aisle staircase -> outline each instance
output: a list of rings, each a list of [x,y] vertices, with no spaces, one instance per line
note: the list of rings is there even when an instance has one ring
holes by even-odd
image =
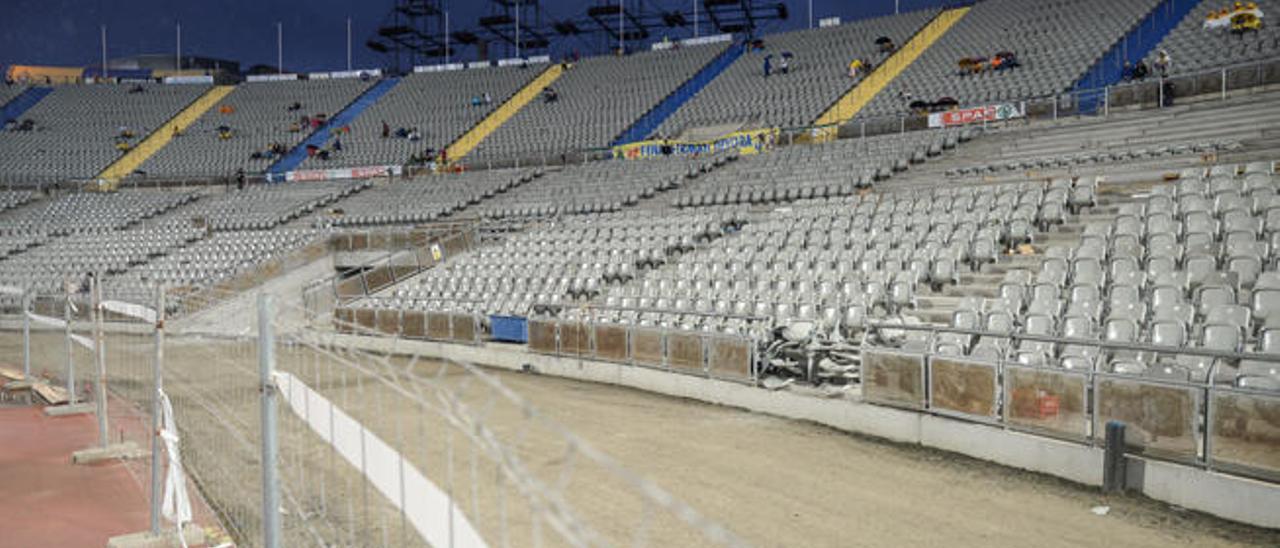
[[[446,155],[450,162],[455,162],[473,150],[486,138],[540,94],[563,74],[563,66],[554,62],[548,68],[518,91],[509,99],[446,148]]]
[[[814,126],[825,126],[815,131],[815,140],[823,141],[835,138],[840,124],[845,123],[852,119],[882,90],[935,43],[969,11],[971,7],[963,7],[943,11],[912,37],[907,43],[874,69],[860,82],[850,90],[814,121]]]
[[[1106,87],[1120,83],[1123,78],[1123,66],[1126,61],[1136,61],[1144,58],[1200,3],[1193,0],[1162,0],[1096,61],[1075,84],[1074,89],[1080,92],[1078,108],[1081,113],[1094,114],[1106,100]]]
[[[349,125],[362,113],[398,84],[401,79],[397,77],[389,77],[381,80],[369,88],[301,142],[267,169],[272,180],[283,180],[285,174],[297,168],[307,157],[307,146],[323,147],[331,136],[331,129]]]
[[[644,140],[654,131],[661,126],[663,122],[737,60],[744,53],[745,47],[740,43],[732,43],[723,51],[661,101],[638,119],[613,142],[613,146]]]
[[[9,120],[16,120],[20,119],[21,115],[34,106],[42,99],[54,90],[50,87],[31,87],[8,102],[4,104],[2,109],[0,109],[0,125]]]
[[[108,166],[98,175],[98,179],[106,181],[113,184],[132,173],[148,159],[174,139],[175,130],[179,133],[187,129],[206,112],[219,102],[236,88],[232,86],[214,86],[199,97],[165,123],[159,126],[140,142],[117,160]]]

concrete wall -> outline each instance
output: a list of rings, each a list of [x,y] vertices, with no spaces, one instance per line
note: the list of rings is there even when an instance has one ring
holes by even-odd
[[[855,395],[827,398],[803,387],[772,391],[758,387],[620,364],[529,353],[524,346],[491,343],[473,346],[437,342],[336,334],[334,343],[382,353],[409,354],[450,359],[516,371],[528,366],[542,374],[630,387],[675,397],[688,398],[787,418],[813,422],[848,432],[944,450],[1013,467],[1054,476],[1093,487],[1102,485],[1103,452],[1101,448],[1007,430],[1000,425],[977,423],[865,403]],[[1132,488],[1150,498],[1223,518],[1262,527],[1280,528],[1280,485],[1209,471],[1195,467],[1131,457],[1129,480]]]

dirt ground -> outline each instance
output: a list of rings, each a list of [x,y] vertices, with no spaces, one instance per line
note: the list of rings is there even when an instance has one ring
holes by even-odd
[[[856,437],[820,426],[628,389],[500,371],[503,382],[633,470],[642,473],[757,546],[939,546],[960,547],[1023,546],[1280,546],[1280,532],[1235,524],[1137,497],[1107,496],[1089,488],[956,455]],[[1102,504],[1111,507],[1107,516],[1097,516],[1089,510]]]
[[[371,429],[452,496],[492,546],[564,545],[556,519],[534,509],[547,501],[526,496],[502,474],[501,463],[469,434],[483,430],[514,454],[526,471],[592,529],[586,536],[617,545],[685,546],[714,544],[670,513],[649,504],[619,475],[585,457],[555,429],[558,423],[618,461],[625,468],[656,483],[753,546],[777,546],[1279,546],[1280,533],[1238,525],[1133,496],[1105,497],[1095,490],[954,455],[860,438],[819,426],[621,388],[513,372],[489,371],[507,388],[520,395],[548,421],[498,395],[500,391],[457,368],[403,359],[386,361],[307,348],[281,348],[280,369],[294,374]],[[205,487],[203,493],[231,519],[253,521],[256,473],[250,446],[229,431],[256,435],[255,348],[249,344],[175,339],[166,350],[167,368],[173,368],[169,386],[181,424],[185,414],[192,469],[231,488]],[[301,540],[309,535],[337,538],[341,544],[394,546],[413,544],[413,534],[375,491],[362,488],[346,465],[282,408],[281,468],[302,516],[286,516]],[[115,369],[128,379],[138,379],[146,369],[135,365]],[[476,424],[453,423],[460,407]],[[0,351],[12,357],[13,344],[0,336]],[[1104,517],[1089,511],[1100,504],[1111,508]],[[141,360],[143,341],[137,341],[133,361]],[[256,523],[227,528],[252,532]],[[194,397],[180,402],[184,386]],[[192,439],[208,431],[206,443]]]

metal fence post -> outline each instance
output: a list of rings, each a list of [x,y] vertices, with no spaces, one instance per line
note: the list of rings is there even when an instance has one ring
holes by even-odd
[[[151,479],[150,530],[152,534],[159,534],[162,497],[161,478],[161,448],[163,443],[160,434],[163,427],[160,396],[163,388],[163,373],[165,302],[164,288],[159,285],[156,289],[155,312],[156,316],[154,337],[153,386],[151,407],[152,419],[151,446]]]
[[[1226,68],[1224,67],[1221,71],[1221,77],[1220,75],[1221,85],[1221,99],[1225,101],[1227,97],[1227,85]]]
[[[108,412],[106,382],[106,364],[104,348],[103,325],[103,315],[101,309],[101,285],[96,274],[91,280],[91,298],[93,326],[94,357],[98,376],[95,388],[95,394],[100,446],[104,448],[109,444],[108,427]]]
[[[67,377],[65,383],[68,401],[68,405],[76,404],[74,370],[72,328],[72,314],[71,310],[72,302],[72,294],[69,287],[63,289],[65,294],[64,309],[64,319],[65,323],[64,330],[66,360],[65,369]]]
[[[1104,117],[1109,117],[1110,97],[1109,92],[1110,86],[1104,86]]]
[[[1126,425],[1122,422],[1116,421],[1109,421],[1105,427],[1104,465],[1103,476],[1104,492],[1116,492],[1124,490],[1126,481],[1125,436]]]
[[[267,548],[279,548],[280,544],[281,528],[279,512],[279,484],[277,473],[276,402],[276,390],[272,376],[275,366],[274,335],[271,323],[273,300],[270,294],[262,293],[258,300],[259,362],[261,405],[261,441],[263,536],[263,545]]]
[[[30,380],[31,376],[31,344],[30,329],[31,295],[28,291],[23,293],[22,300],[23,349],[23,367],[24,379]]]

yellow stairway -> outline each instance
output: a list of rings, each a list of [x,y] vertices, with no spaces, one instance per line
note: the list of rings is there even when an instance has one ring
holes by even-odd
[[[180,133],[188,128],[205,113],[234,90],[234,86],[214,86],[164,124],[160,126],[134,147],[106,168],[98,175],[98,179],[114,183],[131,173],[139,167],[149,158],[164,147],[172,140],[175,127]]]
[[[446,148],[447,159],[451,162],[457,161],[470,152],[491,133],[496,130],[562,75],[564,69],[559,63],[554,63],[491,113]]]
[[[814,126],[827,126],[815,130],[814,139],[818,141],[834,139],[838,130],[837,126],[850,120],[862,109],[882,90],[939,39],[970,10],[969,6],[944,11],[937,16],[911,38],[907,43],[876,68],[825,112],[814,121]]]

